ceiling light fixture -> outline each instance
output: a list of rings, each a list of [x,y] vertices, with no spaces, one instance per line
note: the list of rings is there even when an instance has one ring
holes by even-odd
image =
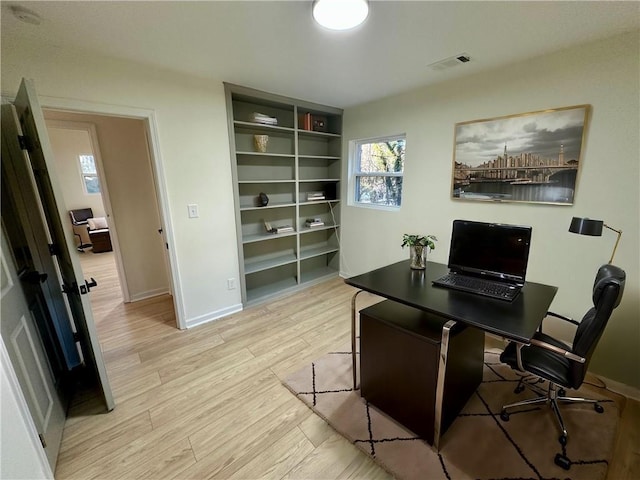
[[[368,15],[369,11],[368,0],[314,0],[312,10],[313,16],[317,23],[329,29],[336,30],[345,30],[353,28],[364,22]]]

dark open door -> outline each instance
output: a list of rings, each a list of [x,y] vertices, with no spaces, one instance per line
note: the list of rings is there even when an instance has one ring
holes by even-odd
[[[66,232],[63,226],[69,219],[67,209],[55,173],[54,161],[43,115],[32,80],[23,79],[15,103],[15,111],[18,120],[22,146],[26,151],[29,159],[27,163],[35,197],[33,201],[39,204],[41,221],[44,227],[63,291],[77,331],[77,337],[87,368],[94,372],[102,390],[107,409],[111,410],[115,406],[102,355],[88,295],[90,285],[84,281],[79,259],[69,253],[74,249],[74,240],[70,232]]]

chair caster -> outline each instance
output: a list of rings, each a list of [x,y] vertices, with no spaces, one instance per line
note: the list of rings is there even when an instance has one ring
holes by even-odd
[[[568,471],[571,467],[571,463],[570,459],[563,455],[559,453],[555,455],[554,462],[554,463],[564,469]]]
[[[561,435],[558,439],[559,443],[563,446],[566,446],[567,442],[567,436],[565,435]]]
[[[500,417],[504,422],[509,421],[509,417],[510,417],[509,413],[504,410],[502,411],[501,412]]]
[[[596,403],[595,402],[594,407],[595,411],[598,413],[603,413],[604,411],[604,409],[600,404]]]
[[[564,397],[565,395],[566,397],[566,390],[562,388],[558,390],[558,396]]]

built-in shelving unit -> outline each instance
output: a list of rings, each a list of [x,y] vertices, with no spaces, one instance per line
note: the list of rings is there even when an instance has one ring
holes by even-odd
[[[225,83],[235,192],[236,219],[243,305],[249,305],[318,282],[339,273],[340,198],[342,110]],[[262,151],[253,143],[255,135],[268,135],[267,149]],[[273,227],[292,226],[292,231],[280,233],[268,233],[265,223]],[[306,225],[306,219],[320,219],[323,225],[310,227]],[[259,198],[263,192],[268,198],[268,205],[262,205]],[[259,114],[268,117],[267,124],[260,121]],[[324,197],[318,200],[318,191]]]

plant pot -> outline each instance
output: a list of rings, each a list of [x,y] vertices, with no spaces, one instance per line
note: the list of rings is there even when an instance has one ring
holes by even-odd
[[[426,267],[426,261],[427,247],[425,246],[415,245],[417,246],[410,246],[410,268],[416,270],[424,270]]]

